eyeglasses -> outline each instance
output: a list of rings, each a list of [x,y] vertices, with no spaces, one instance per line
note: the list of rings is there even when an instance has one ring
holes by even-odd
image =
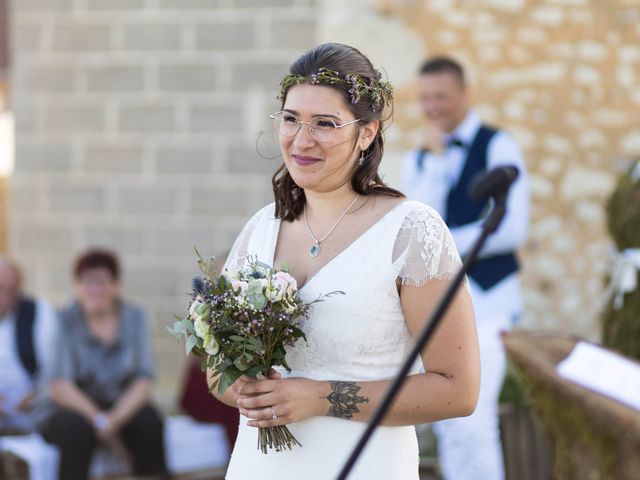
[[[306,125],[309,133],[316,141],[323,143],[332,141],[335,137],[337,130],[357,122],[361,121],[361,119],[356,119],[340,125],[336,124],[331,118],[323,117],[315,117],[309,122],[302,122],[294,115],[285,111],[280,111],[270,115],[270,117],[273,121],[275,130],[279,135],[287,137],[295,137],[301,129],[302,125]]]

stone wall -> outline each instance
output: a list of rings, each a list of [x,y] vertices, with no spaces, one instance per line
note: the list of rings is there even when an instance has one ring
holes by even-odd
[[[421,118],[415,102],[415,69],[426,55],[443,51],[460,58],[469,71],[474,100],[484,118],[513,132],[524,148],[534,184],[531,238],[522,252],[527,311],[523,326],[597,336],[596,309],[609,244],[601,205],[628,159],[640,155],[640,8],[631,0],[600,2],[581,0],[486,0],[480,1],[302,0],[13,0],[11,19],[13,47],[12,103],[16,117],[16,171],[12,181],[11,249],[25,266],[29,288],[60,305],[69,298],[69,266],[74,254],[89,245],[106,245],[123,254],[126,295],[144,304],[152,314],[161,385],[167,402],[176,387],[183,357],[180,348],[163,330],[184,307],[193,263],[192,247],[197,244],[205,254],[223,253],[249,215],[270,200],[268,178],[278,161],[261,159],[256,152],[256,132],[269,126],[264,120],[275,107],[276,84],[290,62],[306,49],[322,41],[342,41],[359,47],[384,69],[396,88],[395,122],[387,134],[388,146],[383,168],[390,183],[398,187],[401,153],[420,139]]]
[[[640,153],[640,7],[636,1],[622,0],[599,2],[584,0],[488,0],[473,2],[460,0],[406,1],[384,0],[356,0],[337,15],[341,2],[327,0],[319,29],[321,40],[338,40],[358,46],[384,68],[396,88],[395,125],[388,131],[389,148],[383,165],[392,183],[398,182],[401,151],[420,141],[422,120],[416,104],[415,75],[420,62],[428,55],[445,52],[459,59],[468,71],[475,105],[485,119],[512,132],[523,148],[532,177],[532,224],[527,245],[522,252],[526,313],[521,325],[527,328],[557,330],[598,338],[600,329],[597,316],[610,241],[607,235],[603,205],[617,177]]]
[[[142,303],[152,315],[155,350],[159,364],[161,393],[174,395],[184,354],[165,329],[184,308],[194,270],[194,245],[207,255],[223,255],[250,214],[270,200],[269,174],[277,164],[256,154],[256,132],[268,125],[266,116],[276,109],[275,86],[292,58],[315,42],[314,9],[301,0],[265,2],[258,0],[13,0],[11,17],[13,44],[12,91],[16,122],[16,165],[13,180],[11,249],[25,268],[28,288],[59,306],[70,299],[69,265],[75,255],[89,245],[111,246],[123,256],[125,296]]]

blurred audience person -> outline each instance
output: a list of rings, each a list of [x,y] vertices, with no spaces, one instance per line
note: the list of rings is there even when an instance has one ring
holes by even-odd
[[[37,379],[41,371],[42,362],[49,356],[56,324],[55,311],[44,300],[36,300],[25,295],[22,290],[20,269],[14,262],[0,255],[0,435],[5,434],[27,433],[34,430],[31,408]]]
[[[57,340],[55,360],[46,371],[49,401],[44,404],[37,420],[44,439],[57,446],[61,452],[59,479],[87,479],[92,453],[100,442],[125,450],[132,460],[135,475],[157,475],[165,477],[167,473],[163,441],[163,421],[151,403],[154,372],[150,334],[144,313],[141,309],[122,300],[120,293],[120,268],[116,257],[111,251],[92,249],[79,256],[73,269],[75,300],[60,312],[60,334]]]

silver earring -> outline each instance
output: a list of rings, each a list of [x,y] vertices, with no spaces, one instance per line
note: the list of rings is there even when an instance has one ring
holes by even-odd
[[[360,159],[359,157],[358,163],[361,167],[362,166],[365,160],[364,155],[364,151],[362,151],[361,154]]]

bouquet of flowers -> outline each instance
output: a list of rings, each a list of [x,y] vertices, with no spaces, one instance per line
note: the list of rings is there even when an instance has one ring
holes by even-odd
[[[169,331],[177,338],[185,341],[187,355],[191,352],[203,360],[202,369],[211,368],[216,378],[209,390],[217,387],[220,395],[242,375],[257,379],[267,378],[272,367],[281,366],[291,372],[285,358],[285,347],[294,345],[300,338],[307,339],[300,327],[303,319],[307,317],[311,305],[336,292],[321,296],[309,303],[304,303],[297,294],[296,280],[288,273],[286,267],[278,271],[254,258],[249,258],[245,267],[236,272],[225,271],[218,275],[214,265],[214,258],[205,261],[196,249],[197,260],[204,277],[194,277],[188,318],[179,319]],[[301,445],[285,425],[259,429],[258,448],[265,454],[269,447],[279,451]]]

